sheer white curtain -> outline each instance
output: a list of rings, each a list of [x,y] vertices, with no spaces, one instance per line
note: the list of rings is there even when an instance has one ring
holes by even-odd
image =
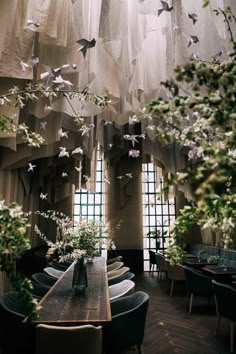
[[[1,0],[0,5],[0,93],[6,92],[14,83],[23,88],[26,82],[33,79],[32,54],[40,59],[37,68],[37,78],[50,68],[57,68],[65,64],[75,64],[69,68],[62,70],[62,77],[72,82],[74,89],[82,89],[89,83],[90,91],[100,95],[109,90],[112,104],[103,111],[92,103],[82,103],[77,99],[72,99],[72,104],[93,128],[88,135],[82,136],[75,125],[71,107],[65,99],[53,100],[42,99],[22,112],[15,108],[13,101],[3,113],[16,114],[15,119],[28,123],[32,129],[44,136],[45,142],[40,149],[30,148],[21,140],[14,135],[0,134],[1,156],[0,169],[27,168],[29,162],[45,158],[45,167],[38,181],[42,187],[42,179],[50,173],[52,164],[61,184],[62,162],[58,157],[60,147],[65,146],[71,153],[78,145],[84,149],[84,156],[71,155],[65,165],[71,167],[64,171],[68,174],[67,182],[80,186],[83,182],[82,173],[74,169],[84,166],[83,175],[89,175],[93,169],[87,166],[92,162],[97,139],[107,153],[117,134],[122,139],[123,125],[128,122],[129,116],[140,112],[147,103],[158,96],[168,97],[168,93],[160,82],[173,76],[173,70],[176,65],[188,61],[193,52],[206,60],[210,60],[218,51],[223,50],[222,59],[226,58],[230,48],[227,29],[223,19],[214,15],[213,9],[229,5],[236,11],[235,0],[211,0],[211,7],[202,9],[202,0],[176,0],[167,2],[173,7],[173,11],[163,11],[158,17],[158,10],[162,8],[161,0],[38,0]],[[165,148],[153,143],[150,136],[145,139],[142,153],[153,154],[171,173],[177,170],[184,164],[184,155],[181,150],[171,147]],[[96,42],[95,47],[88,49],[85,58],[76,41],[83,38],[90,41],[94,38]],[[58,134],[59,128],[68,131],[69,139],[61,138]],[[190,35],[196,35],[200,41],[189,45]],[[195,25],[188,16],[192,13],[197,13],[197,21]],[[108,128],[102,120],[114,122],[112,128]],[[47,122],[47,130],[41,129],[41,122]],[[45,110],[45,105],[51,105],[51,111]],[[122,155],[122,142],[118,151]],[[22,62],[28,65],[23,70]],[[0,192],[4,196],[5,190]]]

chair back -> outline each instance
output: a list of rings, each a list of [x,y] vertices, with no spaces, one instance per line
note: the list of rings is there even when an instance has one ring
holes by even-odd
[[[25,319],[28,312],[27,303],[25,303],[20,293],[15,291],[11,291],[4,294],[0,297],[0,316],[1,320],[0,325],[0,334],[1,352],[8,354],[19,353],[30,353],[33,346],[33,342],[32,327],[27,325],[21,322]]]
[[[12,314],[17,320],[18,318],[20,322],[21,321],[26,317],[27,313],[27,304],[23,301],[22,297],[19,292],[15,291],[11,291],[2,295],[0,299],[0,304],[3,309],[10,314]]]
[[[54,285],[57,280],[56,278],[48,275],[44,273],[34,273],[31,277],[33,281],[34,281],[40,284],[51,287],[53,285]]]
[[[40,299],[49,291],[50,287],[51,286],[44,285],[36,282],[32,280],[31,283],[32,281],[33,290],[32,288],[31,292],[34,296],[35,297],[39,299]]]
[[[153,265],[157,264],[156,257],[156,253],[154,251],[150,250],[149,251],[149,260],[150,264],[154,264]]]
[[[46,267],[45,266],[44,271],[46,274],[58,279],[59,278],[64,274],[64,271],[61,271],[56,269],[52,267]]]
[[[135,274],[131,272],[127,271],[129,272],[126,272],[122,274],[121,275],[111,279],[108,279],[108,285],[110,286],[118,283],[126,279],[133,280],[135,276]]]
[[[229,285],[217,282],[214,280],[212,280],[212,284],[215,295],[216,301],[216,310],[218,315],[221,316],[228,318],[232,320],[236,320],[236,308],[235,304],[236,300],[236,289]]]
[[[155,255],[156,261],[156,263],[158,267],[161,271],[167,271],[167,261],[166,261],[164,256],[157,252]]]
[[[132,291],[134,290],[135,284],[132,280],[131,280],[126,279],[116,284],[109,286],[109,295],[110,301],[126,295]]]
[[[116,261],[109,265],[107,265],[107,270],[108,272],[111,271],[119,269],[124,266],[124,263],[120,261]]]
[[[102,354],[102,326],[96,327],[92,325],[72,326],[57,326],[42,324],[38,324],[36,327],[36,333],[35,354],[51,354],[55,353],[60,354]]]
[[[122,256],[118,256],[111,258],[107,259],[106,263],[107,261],[107,265],[114,263],[116,261],[122,261],[123,256],[122,258]]]
[[[121,268],[120,269],[108,272],[107,271],[108,280],[111,279],[113,279],[131,270],[129,269],[131,268],[125,266]]]
[[[204,295],[208,296],[212,294],[213,292],[212,283],[212,279],[209,277],[203,274],[199,271],[195,270],[191,267],[183,266],[184,271],[186,280],[186,290],[189,292],[199,295]]]
[[[149,300],[149,295],[142,291],[138,291],[132,294],[115,300],[111,302],[112,322],[105,327],[104,328],[104,343],[105,349],[110,353],[114,349],[118,350],[127,348],[128,347],[142,344],[144,336],[146,317],[148,308]]]
[[[56,269],[63,271],[67,270],[68,268],[71,264],[66,263],[58,262],[54,260],[48,264],[50,265],[48,266],[51,266]]]
[[[185,280],[185,275],[183,267],[180,265],[173,265],[172,267],[168,261],[167,264],[168,279],[173,280],[177,280],[182,281],[180,280]]]

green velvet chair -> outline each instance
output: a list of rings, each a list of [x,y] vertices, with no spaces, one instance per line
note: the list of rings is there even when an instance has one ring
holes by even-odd
[[[32,327],[22,322],[25,318],[27,313],[27,305],[24,301],[22,297],[17,291],[11,291],[6,293],[0,297],[0,316],[1,320],[0,327],[0,341],[2,349],[4,354],[27,354],[32,352],[33,344],[33,332]]]
[[[142,344],[144,336],[146,317],[148,308],[149,300],[149,296],[146,292],[138,291],[132,294],[115,300],[111,302],[112,322],[105,326],[104,327],[104,347],[105,353],[112,353],[117,350],[124,350],[128,348],[133,346],[137,347],[139,354],[141,354],[142,350]]]
[[[157,268],[156,253],[152,250],[147,251],[149,252],[149,274],[150,272],[153,277],[153,274],[155,267],[157,271]]]
[[[194,295],[208,297],[208,303],[210,303],[210,300],[213,295],[212,279],[211,278],[206,276],[199,271],[192,268],[191,267],[183,266],[184,271],[185,275],[185,284],[187,292],[187,296],[190,297],[189,305],[189,309],[188,312],[191,313],[192,311],[193,299]]]
[[[220,323],[221,317],[224,317],[230,320],[230,352],[234,352],[234,324],[236,320],[236,305],[235,307],[236,299],[236,289],[229,285],[217,282],[214,280],[212,280],[212,284],[215,296],[216,302],[217,321],[216,326],[216,336],[218,333],[218,331]]]
[[[127,272],[117,277],[112,279],[108,279],[108,284],[109,286],[112,285],[116,284],[126,279],[133,280],[135,276],[135,274],[129,271],[130,272]]]
[[[40,273],[34,273],[32,276],[32,280],[40,284],[41,284],[50,288],[53,284],[54,285],[57,280],[57,279],[44,273],[42,273],[38,272]]]

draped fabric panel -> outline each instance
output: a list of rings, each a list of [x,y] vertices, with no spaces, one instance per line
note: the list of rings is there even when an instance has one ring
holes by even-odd
[[[40,148],[29,147],[20,137],[13,134],[0,133],[0,168],[3,173],[8,170],[17,175],[22,186],[23,196],[11,195],[10,200],[18,200],[29,207],[44,202],[39,199],[40,193],[47,194],[47,202],[52,205],[68,198],[73,189],[68,187],[71,183],[78,188],[82,186],[94,191],[96,160],[94,156],[97,143],[99,141],[106,160],[118,161],[128,154],[130,146],[124,139],[124,134],[130,134],[132,128],[128,123],[131,116],[138,115],[149,101],[159,96],[168,99],[169,93],[160,82],[174,76],[174,67],[189,60],[191,54],[197,54],[205,60],[210,60],[217,52],[222,51],[222,60],[226,58],[230,48],[227,27],[220,16],[214,16],[213,9],[230,5],[236,11],[235,0],[212,0],[210,8],[202,9],[202,0],[177,0],[168,2],[174,10],[158,12],[163,7],[160,0],[38,0],[1,0],[0,5],[0,94],[7,93],[10,87],[16,85],[22,89],[35,78],[40,79],[40,75],[65,64],[71,65],[61,71],[61,76],[73,84],[72,88],[81,90],[88,84],[90,92],[101,95],[108,90],[112,102],[104,110],[90,102],[82,102],[77,98],[73,98],[70,105],[65,98],[55,99],[42,99],[21,109],[15,107],[14,99],[8,106],[0,107],[0,111],[10,116],[14,115],[15,122],[25,122],[34,131],[41,134],[46,140]],[[170,146],[164,147],[154,141],[149,135],[139,143],[142,156],[151,155],[171,173],[175,173],[184,166],[186,159],[184,151],[179,146]],[[74,122],[74,110],[78,111],[91,129],[83,136]],[[94,38],[97,45],[87,49],[85,57],[77,40],[84,39],[90,41]],[[1,183],[0,196],[8,200],[8,189]],[[66,148],[70,157],[59,158],[59,154],[62,147]],[[197,35],[200,40],[196,43],[189,43],[190,35]],[[195,25],[188,16],[195,12],[198,16]],[[83,154],[71,154],[78,147],[83,148]],[[68,132],[68,139],[59,135],[60,130]],[[36,166],[34,172],[28,171],[30,162]],[[46,86],[52,84],[52,78],[43,80]],[[191,193],[186,186],[183,191],[190,199]],[[9,179],[9,188],[14,190],[13,182]],[[39,202],[31,202],[31,197]],[[42,122],[46,128],[42,128]]]

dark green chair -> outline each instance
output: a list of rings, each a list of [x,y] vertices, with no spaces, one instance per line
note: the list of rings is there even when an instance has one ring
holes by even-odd
[[[72,264],[70,263],[64,263],[58,262],[54,260],[53,261],[48,264],[48,265],[57,269],[60,270],[64,271],[68,269],[68,267]]]
[[[236,305],[235,307],[236,299],[236,289],[229,285],[217,282],[214,280],[212,280],[212,286],[214,291],[216,303],[217,320],[216,327],[216,334],[217,336],[221,317],[229,318],[230,322],[230,351],[233,352],[234,350],[234,325],[236,318]]]
[[[57,279],[50,276],[44,273],[34,273],[32,276],[32,280],[35,282],[48,287],[50,288],[53,284],[54,285],[57,280]]]
[[[51,288],[50,286],[41,284],[36,282],[32,280],[31,280],[33,288],[31,291],[34,297],[39,300],[46,295],[46,294],[50,289]]]
[[[0,342],[3,349],[3,354],[26,354],[31,353],[33,345],[33,337],[32,328],[25,323],[23,323],[27,313],[27,305],[24,301],[20,293],[14,291],[10,291],[1,296],[0,301],[0,316],[1,320],[0,327]]]
[[[141,354],[143,338],[144,338],[145,324],[149,301],[149,296],[146,292],[138,291],[132,294],[115,300],[111,302],[112,322],[105,326],[104,327],[104,349],[106,353],[112,353],[116,350],[123,350],[133,346],[136,346],[138,349],[138,353]]]
[[[131,272],[127,272],[117,277],[112,279],[108,279],[108,284],[109,286],[112,285],[116,284],[126,279],[131,280],[135,277],[135,274]]]
[[[153,274],[155,267],[157,271],[157,268],[156,253],[152,250],[147,251],[149,252],[149,274],[150,272],[153,277]]]
[[[185,283],[187,292],[187,296],[190,297],[189,306],[189,311],[187,312],[191,313],[192,312],[192,308],[193,300],[194,295],[200,296],[204,296],[208,297],[208,303],[210,303],[210,300],[213,295],[212,279],[206,276],[199,271],[192,268],[191,267],[183,266],[184,271],[185,275]]]

